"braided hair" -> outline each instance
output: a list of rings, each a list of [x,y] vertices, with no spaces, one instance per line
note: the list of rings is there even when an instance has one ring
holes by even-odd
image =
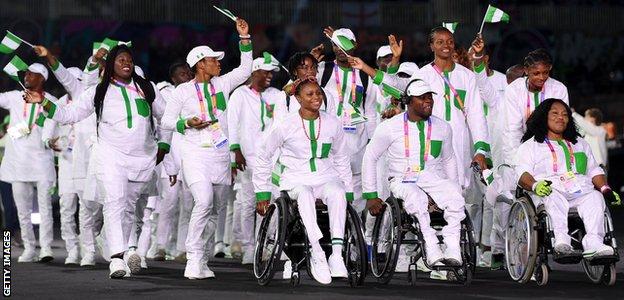
[[[524,58],[523,63],[522,63],[524,67],[528,68],[536,64],[541,63],[547,65],[552,65],[552,57],[545,49],[541,48],[539,48],[528,53],[526,57]]]

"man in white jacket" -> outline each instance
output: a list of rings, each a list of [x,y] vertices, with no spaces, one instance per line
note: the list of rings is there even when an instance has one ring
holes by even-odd
[[[53,219],[52,215],[51,190],[54,186],[56,176],[54,168],[54,155],[49,146],[57,126],[55,121],[47,120],[41,115],[42,109],[41,105],[25,103],[23,98],[26,92],[16,91],[0,93],[0,107],[9,110],[10,116],[10,122],[7,133],[10,137],[6,145],[5,155],[0,168],[0,180],[11,183],[21,230],[21,236],[24,243],[24,251],[17,262],[33,262],[37,261],[48,262],[54,258],[51,246],[53,238]],[[42,64],[34,63],[28,69],[24,78],[25,86],[29,93],[35,93],[49,101],[58,101],[54,96],[44,91],[44,84],[48,77],[48,70]],[[41,221],[39,228],[39,243],[41,250],[38,258],[36,251],[36,242],[31,217],[33,210],[33,200],[35,188]]]

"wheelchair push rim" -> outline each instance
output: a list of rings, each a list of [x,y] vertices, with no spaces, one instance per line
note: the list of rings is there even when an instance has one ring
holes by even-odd
[[[361,224],[359,216],[355,210],[351,205],[347,205],[347,219],[345,231],[345,247],[343,247],[343,257],[349,274],[348,276],[349,284],[353,287],[362,285],[366,276],[367,270],[367,251]]]
[[[400,245],[402,240],[402,223],[399,202],[394,198],[389,198],[386,202],[386,206],[383,213],[377,217],[373,228],[372,245],[372,254],[371,263],[373,276],[377,278],[379,282],[387,284],[393,276],[398,258]]]
[[[535,211],[526,198],[521,198],[512,205],[509,215],[509,222],[506,229],[505,243],[506,263],[508,272],[512,279],[521,283],[525,283],[529,281],[532,275],[536,265],[537,255],[537,237],[535,217]]]
[[[267,285],[273,277],[275,272],[275,262],[280,260],[283,248],[285,236],[284,203],[281,199],[277,199],[276,202],[270,205],[262,221],[258,234],[254,256],[254,274],[260,285]]]

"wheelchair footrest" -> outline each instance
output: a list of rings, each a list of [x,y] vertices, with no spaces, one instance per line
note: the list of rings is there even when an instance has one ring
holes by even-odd
[[[601,256],[593,258],[588,258],[587,261],[590,265],[594,266],[601,265],[609,265],[618,261],[619,261],[619,257],[616,255],[609,255],[607,256]]]
[[[560,264],[578,264],[583,258],[582,252],[580,251],[572,251],[574,252],[564,254],[556,253],[553,254],[553,260],[556,262]]]

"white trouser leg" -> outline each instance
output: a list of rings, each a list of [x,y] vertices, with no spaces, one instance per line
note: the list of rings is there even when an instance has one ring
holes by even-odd
[[[189,226],[192,211],[194,204],[194,200],[189,188],[187,188],[183,183],[181,190],[180,205],[178,221],[177,235],[176,244],[176,249],[181,252],[186,252],[186,242]]]
[[[362,178],[361,173],[357,174],[353,174],[352,179],[354,198],[353,202],[351,204],[358,214],[359,214],[365,209],[366,205],[366,201],[362,196]]]
[[[346,217],[347,202],[345,189],[342,183],[337,181],[332,181],[314,189],[315,198],[321,198],[328,208],[329,221],[332,244],[342,244],[344,236]]]
[[[430,225],[430,216],[428,210],[428,199],[426,194],[416,184],[410,183],[402,183],[400,179],[394,179],[390,184],[390,190],[396,198],[403,199],[404,207],[407,213],[416,217],[420,226],[425,243],[430,244],[437,244],[438,242],[435,231]]]
[[[25,249],[30,249],[34,251],[36,247],[36,241],[33,228],[31,221],[31,216],[33,209],[34,188],[35,184],[34,182],[12,182],[12,190],[21,231],[21,237],[23,241]]]
[[[159,249],[165,249],[171,235],[173,225],[175,218],[176,212],[178,209],[178,201],[181,183],[177,181],[174,186],[170,186],[168,179],[161,179],[161,184],[162,198],[160,203],[157,230],[157,243]]]
[[[37,189],[37,199],[39,208],[39,212],[41,217],[41,222],[39,226],[39,240],[41,248],[51,248],[51,244],[53,240],[53,222],[52,209],[51,196],[50,191],[53,185],[54,181],[39,181],[36,183]]]
[[[81,251],[84,256],[88,254],[95,254],[96,250],[95,241],[96,232],[99,232],[101,229],[102,205],[95,201],[84,200],[80,198],[79,218]]]
[[[224,241],[224,236],[226,227],[227,209],[227,202],[232,196],[230,192],[232,187],[227,185],[223,185],[218,188],[215,185],[215,203],[219,201],[220,205],[214,207],[217,209],[217,222],[215,236],[215,243],[222,242]]]
[[[444,243],[448,245],[459,244],[460,232],[461,227],[460,223],[465,217],[465,202],[461,194],[460,186],[449,180],[439,180],[434,182],[420,182],[418,183],[424,191],[428,193],[436,204],[444,211],[444,218],[447,223],[441,231],[444,238]]]
[[[474,234],[476,239],[480,244],[481,233],[482,229],[483,209],[483,192],[481,189],[481,184],[476,181],[474,175],[470,175],[470,185],[464,190],[465,208],[469,215],[473,225]]]
[[[137,245],[137,252],[140,256],[144,257],[146,256],[150,246],[151,240],[152,226],[154,225],[151,218],[155,207],[155,203],[159,197],[155,196],[156,197],[148,197],[147,204],[143,211],[142,221],[142,225]]]
[[[604,217],[605,203],[602,194],[595,190],[592,191],[582,196],[575,199],[570,202],[570,207],[576,207],[579,215],[583,221],[586,233],[582,241],[584,251],[591,251],[597,249],[603,245],[604,237],[605,233],[604,228]]]
[[[323,236],[317,222],[316,209],[316,199],[312,187],[302,185],[297,187],[296,187],[289,193],[292,199],[296,199],[300,216],[310,243],[317,243]]]
[[[552,193],[548,196],[542,198],[542,202],[549,216],[555,238],[555,245],[560,244],[571,244],[571,238],[568,234],[568,221],[569,203],[565,196],[557,190],[553,189]]]
[[[143,216],[144,218],[144,212],[147,205],[147,195],[143,194],[138,198],[135,206],[135,210],[133,226],[129,236],[128,245],[129,248],[138,248],[138,243],[139,235],[141,234],[144,221]]]
[[[493,224],[490,240],[492,248],[492,253],[496,254],[505,252],[505,240],[506,230],[508,222],[508,218],[511,207],[508,203],[500,201],[496,201],[494,209]],[[504,197],[502,194],[498,197]]]
[[[224,226],[220,228],[219,227],[218,223],[221,218],[221,216],[225,217],[226,205],[226,198],[230,196],[228,195],[230,186],[226,185],[213,185],[213,199],[212,212],[209,217],[209,221],[207,225],[206,231],[207,237],[207,250],[206,252],[209,257],[213,257],[214,253],[214,245],[217,240],[219,231],[221,228],[221,234],[220,241],[222,241]],[[223,222],[225,222],[225,218],[223,218]]]
[[[186,250],[188,259],[198,261],[203,258],[205,251],[205,247],[207,242],[204,238],[204,231],[210,221],[214,224],[210,225],[214,228],[216,219],[214,218],[213,201],[214,196],[213,185],[210,181],[201,181],[191,184],[190,189],[195,203],[191,213],[188,229],[188,234],[186,240]]]
[[[234,189],[235,195],[233,206],[233,223],[232,227],[233,241],[243,242],[244,238],[242,227],[242,220],[241,216],[242,212],[243,192],[240,187],[235,190]]]
[[[142,187],[146,183],[142,182],[130,182],[122,176],[116,178],[110,175],[106,177],[106,181],[98,179],[98,187],[101,187],[104,193],[104,202],[103,209],[105,235],[108,247],[112,255],[120,254],[124,252],[128,249],[128,243],[135,220],[135,215],[136,203]]]
[[[234,202],[234,192],[231,186],[229,186],[228,193],[226,200],[226,215],[225,230],[223,240],[225,244],[230,245],[233,240],[233,235],[232,230],[233,226]]]
[[[76,224],[74,216],[76,212],[78,199],[77,194],[73,193],[62,194],[59,201],[60,203],[61,233],[61,238],[65,241],[66,251],[69,252],[77,248],[78,246],[78,236],[76,230]]]
[[[253,183],[251,182],[252,172],[250,167],[244,172],[242,173],[241,184],[240,182],[241,187],[239,191],[241,195],[240,199],[241,201],[239,206],[240,208],[241,232],[241,243],[244,250],[249,247],[253,247],[255,240],[255,221],[256,213],[255,206],[256,208],[255,196],[253,188]]]
[[[486,191],[485,196],[487,198],[483,202],[483,214],[482,225],[481,238],[480,240],[482,245],[486,247],[491,247],[491,241],[490,239],[492,231],[493,225],[493,213],[495,200],[497,193],[496,191],[497,189],[491,185],[491,186],[486,187]],[[490,202],[491,201],[485,201],[490,197],[494,197],[494,201]]]

